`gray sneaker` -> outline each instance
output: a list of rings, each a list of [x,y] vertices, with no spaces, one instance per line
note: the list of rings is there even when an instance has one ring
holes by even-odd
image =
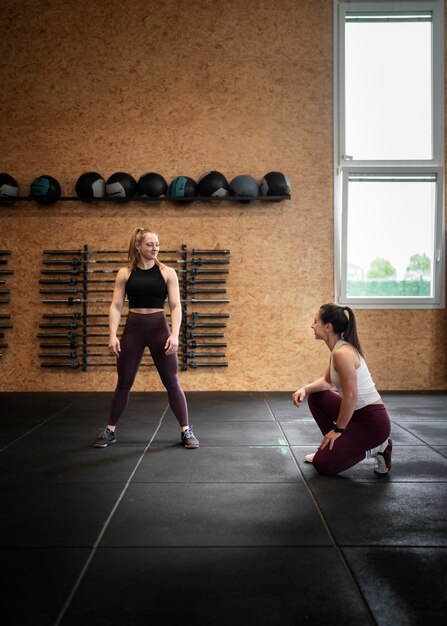
[[[375,457],[377,464],[375,468],[374,467],[374,472],[378,474],[387,474],[391,470],[392,464],[392,440],[388,439],[387,446],[383,452],[378,452]]]
[[[116,442],[116,438],[114,432],[107,428],[96,438],[92,445],[94,447],[101,447],[99,448],[107,447],[108,445]]]
[[[181,441],[182,445],[186,448],[194,449],[199,447],[199,442],[195,436],[194,435],[191,427],[189,427],[189,428],[181,433]]]

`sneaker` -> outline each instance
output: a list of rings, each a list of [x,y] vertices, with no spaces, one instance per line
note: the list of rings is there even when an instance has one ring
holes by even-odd
[[[385,474],[389,472],[392,466],[391,455],[392,457],[392,443],[391,439],[388,439],[388,444],[383,452],[378,452],[375,457],[377,462],[375,469],[374,467],[374,472],[378,474]]]
[[[309,463],[313,463],[313,459],[315,455],[315,453],[313,453],[305,456],[305,462]]]
[[[108,445],[116,442],[116,438],[114,432],[107,428],[98,436],[98,437],[92,444],[93,447],[107,447]]]
[[[199,442],[194,435],[191,427],[189,427],[189,428],[181,433],[181,442],[184,447],[194,449],[199,447]]]

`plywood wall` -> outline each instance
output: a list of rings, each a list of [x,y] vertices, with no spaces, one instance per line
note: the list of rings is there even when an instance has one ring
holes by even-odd
[[[3,0],[2,11],[0,115],[2,120],[1,170],[15,175],[25,196],[34,177],[46,173],[59,179],[65,196],[73,195],[76,178],[84,171],[97,170],[106,178],[116,171],[127,171],[137,178],[143,173],[154,169],[170,180],[180,174],[198,179],[206,170],[219,169],[230,179],[239,174],[250,174],[258,179],[271,170],[283,170],[292,182],[292,199],[281,203],[172,205],[59,203],[45,208],[28,202],[0,208],[0,248],[12,249],[11,307],[14,323],[0,367],[1,388],[7,390],[113,390],[116,378],[111,368],[84,372],[41,370],[38,355],[37,329],[44,309],[38,287],[43,249],[88,245],[97,249],[126,248],[132,228],[145,224],[159,231],[162,247],[224,247],[232,250],[228,287],[230,317],[226,331],[228,368],[181,372],[184,390],[290,390],[322,374],[328,355],[325,345],[315,342],[309,325],[319,304],[333,300],[332,57],[332,0],[228,0],[107,0],[92,2],[84,0]],[[358,311],[359,330],[376,383],[382,389],[446,389],[446,311],[395,311]],[[157,374],[147,369],[138,375],[135,390],[161,390]]]

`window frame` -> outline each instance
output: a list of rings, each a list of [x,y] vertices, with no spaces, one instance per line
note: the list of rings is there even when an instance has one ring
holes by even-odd
[[[361,309],[396,309],[445,308],[445,225],[444,110],[444,0],[402,0],[398,2],[387,0],[334,0],[334,281],[335,301],[341,305],[346,305]],[[433,46],[432,53],[433,151],[432,158],[424,160],[354,160],[345,156],[345,76],[344,72],[345,16],[347,11],[364,12],[375,11],[384,12],[423,11],[432,10]],[[347,280],[347,222],[348,182],[350,174],[381,174],[436,175],[435,240],[433,261],[434,265],[433,276],[434,284],[433,295],[429,297],[351,297],[346,296]]]

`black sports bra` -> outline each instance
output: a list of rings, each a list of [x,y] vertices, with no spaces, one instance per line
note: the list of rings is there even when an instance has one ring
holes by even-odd
[[[163,309],[165,300],[167,296],[167,286],[156,263],[152,268],[146,270],[136,267],[131,273],[126,283],[126,291],[129,302],[129,309],[138,308],[156,308]]]

